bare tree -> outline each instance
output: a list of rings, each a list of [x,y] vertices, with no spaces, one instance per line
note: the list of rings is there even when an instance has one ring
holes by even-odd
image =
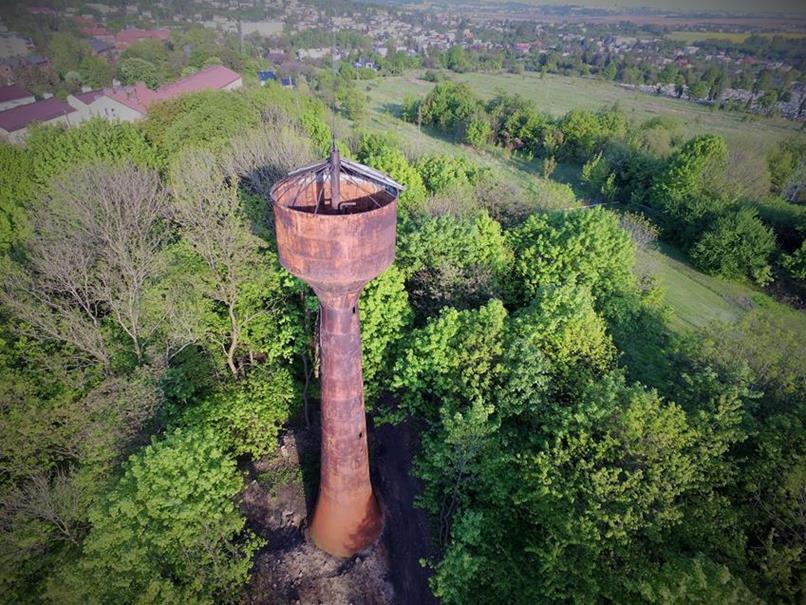
[[[643,214],[636,212],[624,212],[619,217],[621,228],[628,232],[636,246],[643,250],[648,250],[654,248],[659,235],[659,229],[654,223]]]
[[[5,495],[0,508],[0,536],[11,535],[15,528],[26,522],[35,521],[44,522],[54,530],[57,537],[78,547],[84,529],[87,504],[87,494],[80,483],[66,472],[59,471],[51,478],[41,474],[32,476],[27,483]],[[17,545],[20,547],[39,548],[39,543]],[[9,547],[9,540],[4,540],[5,546]]]
[[[226,363],[235,379],[239,376],[237,352],[244,342],[245,327],[267,311],[264,307],[243,304],[243,289],[270,271],[265,265],[261,250],[266,244],[250,231],[241,207],[237,177],[228,177],[214,154],[206,150],[188,150],[178,157],[171,172],[171,186],[174,220],[180,225],[183,237],[203,260],[208,270],[204,286],[206,296],[225,308],[228,327],[226,334],[211,333],[209,337],[216,341],[226,357]]]
[[[145,343],[159,327],[161,319],[148,317],[143,304],[147,284],[159,273],[159,254],[165,242],[164,218],[166,211],[166,197],[157,174],[130,166],[111,166],[103,164],[78,168],[53,181],[47,197],[34,212],[34,234],[28,245],[25,261],[15,267],[10,267],[3,282],[2,302],[25,324],[30,326],[39,336],[66,343],[100,361],[109,373],[110,353],[100,325],[109,316],[128,336],[139,363],[143,361]]]
[[[277,123],[264,125],[233,139],[222,161],[225,172],[236,175],[243,180],[250,190],[268,201],[271,188],[277,180],[283,177],[293,168],[306,165],[315,161],[315,156],[309,140],[293,127],[286,124]]]

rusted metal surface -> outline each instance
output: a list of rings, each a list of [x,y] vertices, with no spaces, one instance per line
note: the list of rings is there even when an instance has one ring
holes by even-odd
[[[379,537],[383,521],[370,481],[362,374],[358,299],[365,284],[385,270],[393,261],[395,254],[397,190],[381,180],[367,178],[356,172],[342,172],[330,162],[302,171],[296,171],[275,185],[272,194],[279,258],[285,268],[312,286],[320,301],[321,385],[322,428],[321,469],[319,496],[310,526],[310,537],[321,549],[336,556],[347,557],[370,546]],[[333,192],[329,184],[336,174],[337,186]]]

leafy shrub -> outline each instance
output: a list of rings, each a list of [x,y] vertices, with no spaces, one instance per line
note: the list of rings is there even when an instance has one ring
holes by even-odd
[[[414,332],[394,367],[392,387],[403,390],[400,412],[435,418],[440,407],[455,411],[470,402],[485,402],[501,368],[499,361],[503,348],[502,338],[507,313],[500,301],[494,300],[476,310],[460,311],[447,307],[423,328]]]
[[[766,285],[772,278],[769,260],[776,247],[774,233],[758,219],[756,211],[747,207],[720,217],[716,221],[713,227],[707,231],[691,250],[692,260],[705,272],[731,279],[740,279],[748,277],[760,285]]]
[[[466,159],[460,156],[436,155],[427,155],[419,158],[415,163],[415,167],[420,173],[427,189],[431,192],[440,192],[451,187],[467,185],[474,181],[479,173],[479,168]]]
[[[628,288],[635,281],[630,268],[634,262],[634,247],[627,233],[619,227],[617,214],[597,208],[591,210],[577,211],[561,214],[531,216],[510,234],[510,241],[515,257],[511,286],[521,301],[530,301],[540,287],[571,282],[588,285],[597,301],[602,301],[611,293]]]
[[[183,425],[208,427],[219,436],[219,443],[231,450],[237,455],[248,454],[256,459],[274,449],[279,431],[288,418],[295,400],[295,391],[291,377],[287,370],[261,366],[251,372],[246,379],[222,389],[191,409],[183,420]]]
[[[37,126],[31,129],[26,140],[33,169],[32,178],[37,185],[44,186],[55,176],[84,163],[101,163],[113,164],[132,163],[141,167],[158,168],[162,165],[157,154],[139,128],[135,124],[111,122],[98,117],[78,126],[66,129],[55,126]]]
[[[224,603],[237,601],[239,590],[248,578],[251,560],[261,541],[245,528],[245,521],[232,500],[244,485],[233,458],[225,453],[225,448],[213,429],[199,430],[178,430],[162,440],[155,442],[131,458],[119,483],[91,514],[92,528],[84,543],[82,557],[74,566],[66,568],[59,580],[51,583],[49,597],[60,602],[75,603],[94,601],[108,603]]]
[[[804,241],[798,249],[790,255],[786,255],[783,257],[782,264],[787,271],[796,279],[801,281],[806,282],[806,241]]]

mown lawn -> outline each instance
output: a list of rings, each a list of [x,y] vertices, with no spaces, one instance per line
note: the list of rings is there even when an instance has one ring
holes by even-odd
[[[753,286],[706,275],[691,266],[680,252],[666,245],[660,245],[656,251],[638,251],[637,264],[640,271],[653,273],[664,290],[666,300],[672,311],[670,326],[675,330],[681,332],[692,329],[701,329],[715,322],[733,322],[751,309],[760,307],[772,318],[780,322],[783,329],[800,335],[801,339],[806,339],[806,314],[779,303]]]

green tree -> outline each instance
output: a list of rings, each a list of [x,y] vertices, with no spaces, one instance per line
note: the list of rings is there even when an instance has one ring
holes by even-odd
[[[493,130],[487,118],[482,115],[476,115],[469,120],[465,129],[465,142],[476,149],[482,149],[489,144],[493,137]]]
[[[701,135],[688,140],[680,150],[671,156],[662,172],[656,175],[648,196],[651,205],[663,212],[665,227],[674,240],[684,244],[690,245],[709,220],[715,216],[723,207],[723,201],[719,191],[715,191],[715,175],[723,174],[727,159],[727,147],[723,138],[716,135]]]
[[[510,239],[515,259],[512,277],[512,287],[518,299],[525,302],[531,300],[541,287],[573,282],[589,286],[598,304],[606,302],[610,295],[630,288],[635,281],[630,269],[634,261],[634,246],[628,234],[620,228],[617,215],[605,210],[595,209],[564,214],[530,216],[521,226],[511,232]]]
[[[97,89],[111,85],[114,68],[106,62],[103,58],[94,56],[89,56],[82,59],[78,70],[80,75],[82,84]]]
[[[755,210],[750,208],[743,208],[719,217],[712,228],[705,232],[691,250],[692,259],[704,271],[731,279],[740,279],[748,277],[760,285],[764,285],[772,280],[770,258],[776,247],[775,237],[771,229],[760,221]]]
[[[178,430],[131,458],[119,483],[91,514],[92,528],[85,542],[81,559],[50,586],[49,598],[69,603],[84,602],[88,599],[111,603],[129,603],[236,602],[240,587],[248,580],[253,555],[262,542],[245,528],[245,522],[232,499],[244,487],[233,458],[227,454],[217,434],[213,430],[195,431]]]
[[[81,63],[85,58],[93,56],[89,43],[69,32],[57,32],[50,39],[48,43],[49,56],[53,58],[53,66],[62,78],[70,71],[78,71]]]
[[[796,279],[803,282],[806,282],[806,241],[797,250],[790,255],[784,255],[782,262],[782,264],[787,271]]]
[[[792,176],[794,175],[799,164],[803,162],[806,157],[806,141],[796,137],[790,137],[769,151],[767,155],[767,163],[770,173],[770,179],[773,191],[777,193],[783,192]]]
[[[427,189],[431,192],[440,192],[448,188],[470,184],[479,173],[479,169],[466,159],[460,156],[434,155],[428,155],[419,157],[414,166],[420,173]]]
[[[30,227],[27,214],[24,209],[25,205],[30,202],[33,195],[33,167],[30,159],[32,155],[27,150],[2,141],[0,145],[0,165],[4,166],[0,174],[0,255],[6,254],[11,248],[25,240],[30,232]]]
[[[142,59],[136,58],[129,58],[120,61],[117,68],[118,77],[122,83],[131,85],[140,82],[144,82],[150,89],[156,89],[164,81],[158,69],[154,64]]]

